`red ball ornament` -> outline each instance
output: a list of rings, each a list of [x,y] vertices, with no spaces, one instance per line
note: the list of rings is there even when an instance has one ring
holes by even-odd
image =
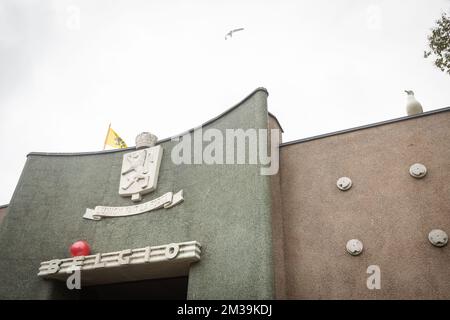
[[[70,250],[72,257],[79,256],[86,256],[90,254],[90,248],[89,244],[85,241],[83,240],[79,240],[81,241],[77,241],[71,245]]]

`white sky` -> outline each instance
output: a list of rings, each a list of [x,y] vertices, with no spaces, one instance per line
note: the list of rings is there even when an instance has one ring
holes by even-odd
[[[134,145],[135,134],[149,130],[160,138],[172,136],[204,122],[237,103],[257,87],[264,86],[269,90],[269,110],[277,116],[285,131],[283,140],[287,141],[398,117],[405,115],[405,88],[414,90],[425,111],[450,106],[450,77],[434,67],[431,61],[423,59],[423,52],[427,47],[426,36],[441,12],[450,8],[449,0],[392,0],[352,1],[348,0],[292,1],[216,1],[124,0],[44,1],[0,0],[0,204],[9,203],[27,155],[30,151],[71,152],[101,150],[109,122],[129,145]],[[227,31],[243,26],[246,30],[235,34],[232,40],[223,40]]]

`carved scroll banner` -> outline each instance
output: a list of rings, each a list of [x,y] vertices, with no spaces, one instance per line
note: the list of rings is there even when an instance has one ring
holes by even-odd
[[[181,190],[174,194],[173,192],[169,192],[157,198],[141,204],[129,206],[119,207],[97,206],[93,209],[88,208],[82,218],[93,220],[100,220],[103,218],[121,217],[135,215],[140,214],[162,208],[163,207],[167,209],[172,207],[184,201],[183,194],[183,190]]]

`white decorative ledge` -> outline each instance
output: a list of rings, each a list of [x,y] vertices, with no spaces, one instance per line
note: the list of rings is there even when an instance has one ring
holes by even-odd
[[[74,268],[80,267],[81,285],[92,285],[125,282],[142,280],[183,276],[188,275],[190,264],[200,260],[201,246],[197,241],[191,241],[189,242],[175,243],[158,246],[151,246],[135,249],[128,249],[120,251],[105,253],[98,253],[93,255],[51,260],[42,262],[39,271],[38,276],[47,279],[54,279],[64,281],[74,272]]]

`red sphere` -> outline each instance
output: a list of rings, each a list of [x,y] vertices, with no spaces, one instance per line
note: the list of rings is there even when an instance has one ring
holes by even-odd
[[[79,256],[86,256],[90,254],[90,248],[89,244],[85,241],[83,240],[79,240],[81,241],[77,241],[71,245],[70,250],[72,257]]]

